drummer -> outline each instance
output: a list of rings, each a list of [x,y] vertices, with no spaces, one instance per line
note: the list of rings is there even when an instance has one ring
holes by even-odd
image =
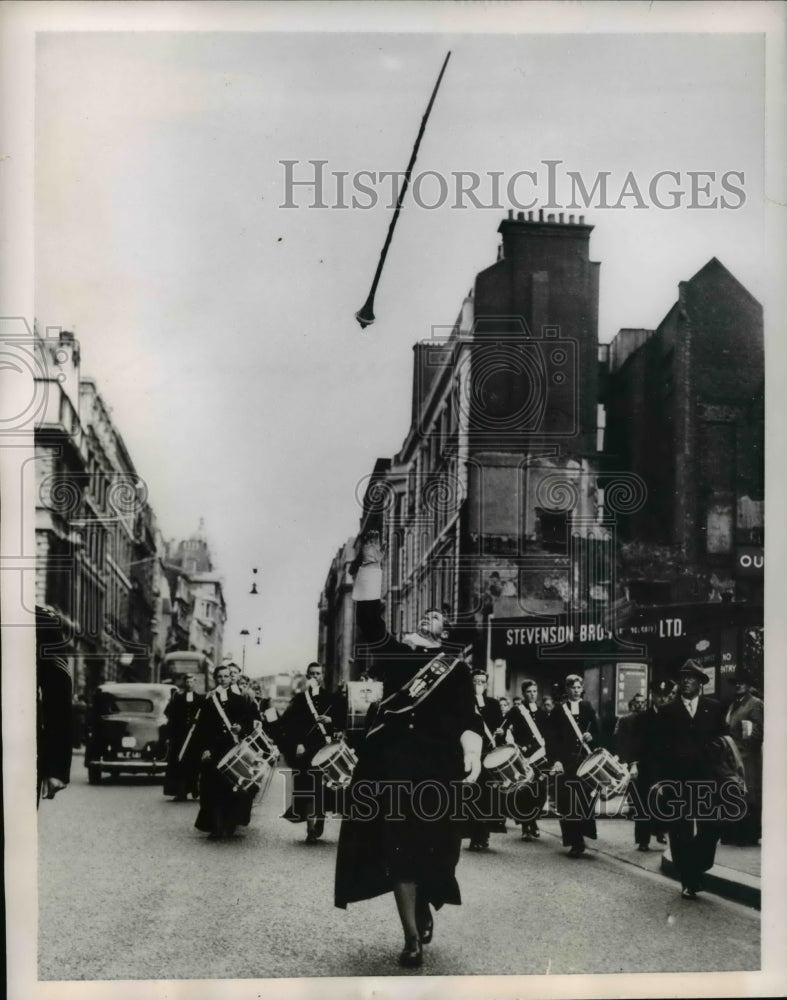
[[[200,762],[200,807],[195,823],[196,828],[209,834],[209,839],[220,839],[232,836],[237,826],[249,824],[253,795],[249,792],[233,793],[230,782],[218,772],[218,764],[240,739],[253,731],[255,722],[248,700],[230,690],[230,670],[223,664],[215,668],[213,676],[216,687],[206,699],[197,719],[188,751],[197,754]]]
[[[582,699],[583,679],[575,673],[565,677],[565,697],[551,714],[549,729],[551,737],[548,753],[554,764],[556,774],[556,808],[561,817],[560,823],[563,845],[569,848],[568,857],[577,859],[586,851],[585,836],[596,840],[595,798],[577,778],[577,767],[588,754],[593,743],[598,740],[598,722],[596,714],[590,703]]]
[[[329,692],[324,686],[324,668],[318,661],[307,665],[305,689],[294,695],[289,705],[278,721],[275,737],[283,752],[288,765],[292,768],[292,801],[283,818],[295,823],[307,821],[306,843],[315,843],[323,833],[326,809],[334,806],[333,796],[323,785],[321,773],[310,766],[317,751],[339,737],[347,725],[347,699],[339,692]]]
[[[507,719],[514,740],[528,758],[534,757],[545,764],[547,759],[546,745],[549,734],[549,718],[544,710],[538,706],[538,684],[530,678],[523,680],[521,687],[523,696],[518,707],[511,710]],[[528,808],[521,811],[521,815],[528,815],[528,819],[521,821],[522,840],[531,841],[540,837],[536,816],[544,807],[546,800],[546,780],[539,780],[533,787],[532,802],[527,802]],[[541,773],[546,774],[546,767],[542,766]]]
[[[484,729],[484,743],[482,756],[504,742],[503,723],[503,713],[498,700],[490,696],[487,691],[489,678],[486,670],[479,668],[472,670],[472,678],[477,711],[483,721]],[[491,832],[505,832],[505,818],[501,815],[495,816],[493,789],[488,781],[486,772],[482,770],[478,782],[481,788],[481,796],[478,804],[480,816],[469,821],[469,851],[487,851],[489,847],[489,837]]]

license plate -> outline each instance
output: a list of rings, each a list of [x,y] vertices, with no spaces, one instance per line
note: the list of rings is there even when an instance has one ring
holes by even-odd
[[[118,751],[117,756],[118,758],[127,759],[136,759],[142,757],[141,751],[121,750],[123,751]]]

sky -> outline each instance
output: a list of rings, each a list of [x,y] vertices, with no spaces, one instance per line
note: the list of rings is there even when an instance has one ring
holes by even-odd
[[[302,189],[286,209],[283,160],[296,160],[300,178],[314,159],[327,161],[326,171],[403,171],[445,53],[452,53],[419,154],[416,171],[502,173],[537,171],[540,205],[545,201],[546,160],[558,160],[559,200],[569,201],[564,172],[579,172],[589,188],[599,171],[608,171],[612,203],[631,171],[648,204],[581,209],[592,226],[591,259],[601,262],[599,337],[608,342],[621,327],[655,327],[677,297],[677,286],[716,255],[765,307],[763,196],[764,91],[762,35],[490,35],[51,32],[39,34],[36,53],[35,310],[39,327],[72,329],[82,345],[82,373],[94,376],[143,479],[165,538],[188,537],[203,519],[229,607],[224,649],[240,656],[240,629],[263,638],[246,652],[251,674],[302,669],[317,652],[317,602],[333,555],[357,530],[363,484],[378,457],[396,454],[409,428],[412,344],[453,323],[477,272],[495,262],[503,208],[420,208],[408,193],[375,302],[376,323],[362,333],[353,316],[366,298],[391,214],[385,197],[374,208],[312,208]],[[677,187],[689,191],[688,171],[715,171],[712,194],[721,195],[720,175],[742,171],[745,200],[738,208],[657,208],[646,195],[650,179],[661,170],[679,172]],[[434,201],[438,188],[424,182],[421,201]],[[248,594],[256,566],[259,597]]]

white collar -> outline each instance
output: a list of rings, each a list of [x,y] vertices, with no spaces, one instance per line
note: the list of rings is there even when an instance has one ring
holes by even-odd
[[[190,702],[194,700],[194,693],[193,691],[189,691],[185,693],[186,701]]]
[[[228,697],[229,691],[222,687],[216,688],[216,692],[218,699],[222,702],[226,702]]]
[[[423,636],[419,633],[409,633],[403,636],[403,642],[415,649],[421,648],[424,649],[440,649],[441,643],[437,640]]]

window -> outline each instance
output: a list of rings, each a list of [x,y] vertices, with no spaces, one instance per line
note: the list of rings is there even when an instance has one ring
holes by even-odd
[[[537,539],[545,551],[564,555],[568,550],[568,524],[567,513],[562,511],[549,511],[536,507],[537,529]]]

